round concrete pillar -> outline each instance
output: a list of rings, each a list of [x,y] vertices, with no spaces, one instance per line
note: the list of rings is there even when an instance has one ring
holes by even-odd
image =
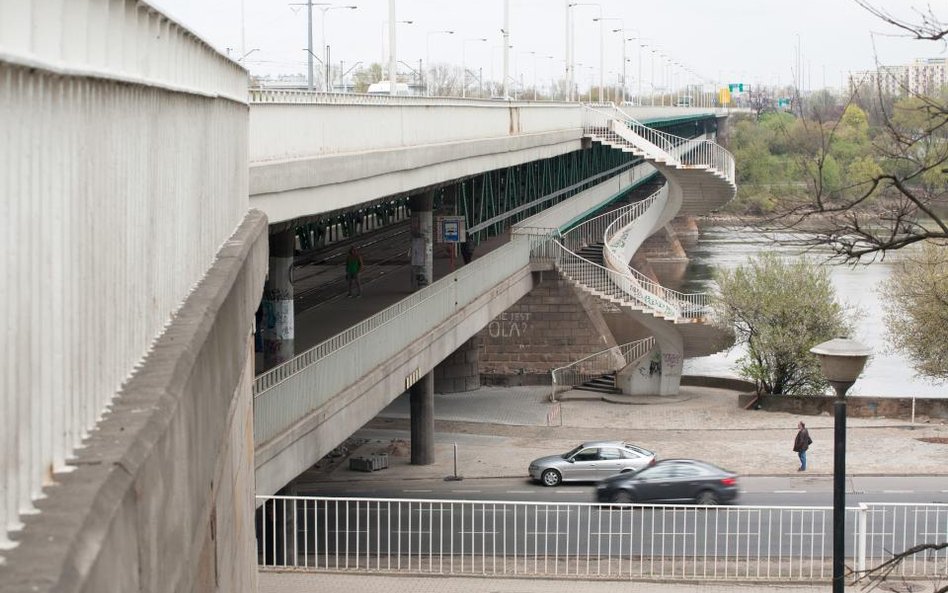
[[[412,288],[416,290],[433,283],[433,192],[428,192],[409,197],[409,205],[411,212],[411,234],[410,261],[412,269]]]
[[[269,236],[269,270],[263,293],[261,327],[257,329],[263,334],[263,356],[264,370],[269,369],[294,357],[294,294],[292,282],[292,268],[294,261],[295,231],[291,228]]]
[[[434,382],[433,373],[429,372],[418,380],[410,389],[410,418],[411,440],[411,465],[428,465],[434,463],[435,459],[434,448]]]

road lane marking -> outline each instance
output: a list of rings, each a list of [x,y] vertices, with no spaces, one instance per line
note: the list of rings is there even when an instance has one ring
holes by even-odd
[[[512,494],[534,494],[534,491],[520,490],[509,490],[505,493]]]
[[[805,490],[776,490],[772,492],[778,494],[803,494],[808,492]]]
[[[430,493],[433,491],[430,489],[403,489],[403,492],[410,493]]]
[[[912,490],[883,490],[882,493],[889,494],[905,494],[914,493],[914,491]]]
[[[559,494],[582,494],[585,492],[581,490],[557,490],[556,493]]]

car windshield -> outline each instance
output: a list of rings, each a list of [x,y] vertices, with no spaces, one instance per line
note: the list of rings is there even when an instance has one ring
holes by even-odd
[[[573,449],[568,452],[561,455],[562,459],[568,459],[570,458],[584,448],[584,446],[583,445],[579,445]]]

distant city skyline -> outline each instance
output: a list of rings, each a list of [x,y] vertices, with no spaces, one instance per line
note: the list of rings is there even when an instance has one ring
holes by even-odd
[[[626,37],[627,75],[630,87],[638,86],[639,70],[644,84],[660,86],[663,72],[684,70],[667,64],[675,61],[710,82],[785,85],[799,79],[803,88],[845,87],[850,72],[876,69],[876,56],[882,65],[948,56],[944,44],[909,40],[851,0],[799,0],[791,6],[766,0],[683,0],[634,4],[617,0],[573,3],[576,79],[581,88],[599,85],[600,30],[604,31],[604,77],[607,84],[617,84],[622,71],[622,38]],[[152,0],[153,4],[219,49],[238,59],[255,75],[306,74],[307,21],[305,0]],[[415,68],[419,60],[460,65],[463,59],[469,68],[482,70],[485,80],[501,79],[503,0],[396,0],[397,12],[398,27],[397,58]],[[510,0],[510,76],[522,76],[527,84],[547,85],[565,73],[565,18],[567,0]],[[317,57],[324,27],[334,67],[382,62],[387,52],[388,0],[357,0],[325,3],[314,8],[313,39]],[[907,19],[930,6],[922,1],[879,0],[873,4]],[[602,11],[602,28],[594,20]],[[354,10],[341,9],[349,4],[359,6]],[[948,14],[935,13],[946,21]]]

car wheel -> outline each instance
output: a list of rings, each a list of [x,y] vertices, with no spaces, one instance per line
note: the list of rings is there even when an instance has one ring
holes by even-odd
[[[562,479],[561,474],[557,470],[551,469],[546,469],[541,475],[541,480],[544,485],[549,487],[553,487],[557,486],[561,483]]]
[[[718,504],[718,498],[715,492],[709,490],[705,490],[698,493],[696,497],[695,502],[699,505],[710,506],[714,506]]]
[[[632,503],[633,499],[630,493],[624,490],[620,490],[613,495],[612,500],[613,502],[621,504],[625,504]]]

